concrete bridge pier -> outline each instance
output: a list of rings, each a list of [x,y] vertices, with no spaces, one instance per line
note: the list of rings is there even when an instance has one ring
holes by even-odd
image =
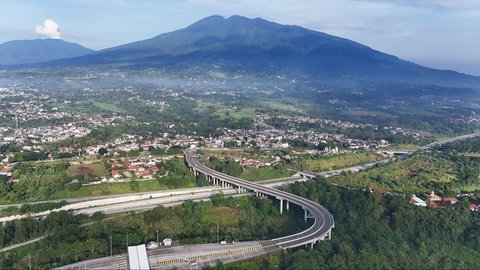
[[[331,228],[325,236],[324,236],[322,240],[331,240],[332,231]]]
[[[313,251],[314,245],[316,242],[317,241],[312,241],[310,247],[311,251],[312,249]]]
[[[283,214],[283,199],[279,199],[280,201],[280,213]]]
[[[306,208],[302,208],[304,209],[304,221],[307,222],[307,219],[310,218],[315,218],[311,215],[310,214]]]

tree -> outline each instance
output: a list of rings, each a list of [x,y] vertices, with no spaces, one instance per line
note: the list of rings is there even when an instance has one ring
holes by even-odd
[[[99,155],[103,155],[108,154],[108,150],[106,148],[102,147],[100,149],[99,147],[98,153]]]

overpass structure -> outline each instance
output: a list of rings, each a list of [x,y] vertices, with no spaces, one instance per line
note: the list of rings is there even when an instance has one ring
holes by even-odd
[[[317,203],[299,196],[286,192],[267,187],[240,179],[214,170],[202,164],[197,158],[195,149],[190,149],[185,152],[185,159],[187,164],[196,175],[200,173],[205,175],[207,179],[215,185],[219,185],[225,188],[233,188],[239,193],[251,192],[257,196],[267,196],[279,200],[280,204],[280,212],[283,213],[284,205],[288,211],[291,203],[299,206],[303,208],[305,221],[310,218],[314,220],[312,226],[305,230],[296,234],[270,240],[276,246],[283,249],[297,247],[309,244],[313,247],[314,243],[320,240],[327,240],[331,238],[331,234],[335,224],[334,219],[328,210],[321,205]]]
[[[480,134],[475,133],[471,134],[463,135],[441,141],[437,141],[426,145],[418,149],[418,151],[423,151],[428,150],[438,145],[442,145],[448,143],[456,141],[468,139],[480,136]]]

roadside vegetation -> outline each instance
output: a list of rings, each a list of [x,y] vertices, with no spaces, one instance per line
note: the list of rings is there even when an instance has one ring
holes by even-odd
[[[133,179],[128,182],[110,183],[106,183],[91,185],[83,185],[81,184],[91,182],[95,177],[110,174],[101,161],[89,164],[71,165],[67,162],[63,161],[59,162],[31,163],[24,162],[17,165],[13,171],[13,178],[21,180],[17,183],[11,184],[0,178],[0,203],[6,204],[30,202],[57,199],[103,195],[122,194],[127,193],[193,187],[200,185],[205,185],[202,180],[195,177],[184,164],[183,158],[175,157],[167,161],[156,164],[163,176],[148,180]]]
[[[386,158],[382,156],[373,152],[359,151],[360,152],[345,153],[334,155],[306,155],[292,160],[291,165],[296,169],[301,171],[305,170],[315,172],[321,172],[341,169],[344,168],[351,167],[363,164],[370,163],[384,159]]]
[[[480,160],[476,154],[480,152],[480,139],[476,138],[462,142],[457,142],[437,147],[429,153],[416,154],[404,160],[401,160],[384,165],[380,165],[372,168],[367,171],[358,173],[343,173],[328,180],[343,185],[379,189],[383,189],[410,194],[417,192],[429,192],[433,190],[439,193],[453,195],[459,192],[471,192],[480,190]]]
[[[297,222],[302,219],[302,212],[289,211],[280,214],[276,204],[258,197],[224,198],[219,194],[212,198],[212,202],[194,202],[188,201],[180,206],[165,208],[160,206],[152,210],[136,214],[132,213],[118,217],[106,218],[101,214],[94,214],[91,218],[83,215],[73,216],[66,212],[52,213],[43,220],[25,219],[8,223],[0,227],[0,247],[20,242],[47,234],[46,238],[36,243],[9,251],[0,253],[0,264],[2,268],[13,269],[28,269],[29,261],[38,269],[49,269],[77,261],[110,255],[109,240],[112,235],[113,254],[126,253],[127,233],[129,245],[135,245],[151,241],[156,241],[156,232],[158,228],[160,240],[168,237],[179,241],[183,244],[202,243],[215,243],[217,239],[216,231],[218,224],[220,240],[233,241],[259,240],[272,238],[296,232],[305,228],[309,223]],[[81,224],[89,223],[93,220],[97,222],[87,226]]]
[[[288,170],[286,166],[279,164],[273,166],[257,168],[255,167],[244,167],[234,160],[214,157],[210,157],[205,164],[209,167],[221,172],[243,179],[251,181],[257,181],[288,177],[292,176],[295,172]]]

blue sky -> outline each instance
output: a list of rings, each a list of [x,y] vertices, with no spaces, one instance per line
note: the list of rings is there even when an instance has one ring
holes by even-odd
[[[63,40],[79,43],[89,48],[100,49],[152,37],[158,34],[183,28],[206,16],[217,14],[228,17],[236,14],[252,18],[258,17],[284,24],[294,24],[354,40],[378,50],[431,67],[443,69],[452,69],[471,74],[480,75],[480,0],[238,0],[0,0],[0,43],[15,39],[30,39],[43,37],[35,33],[36,26],[42,25],[47,18],[58,23]]]

